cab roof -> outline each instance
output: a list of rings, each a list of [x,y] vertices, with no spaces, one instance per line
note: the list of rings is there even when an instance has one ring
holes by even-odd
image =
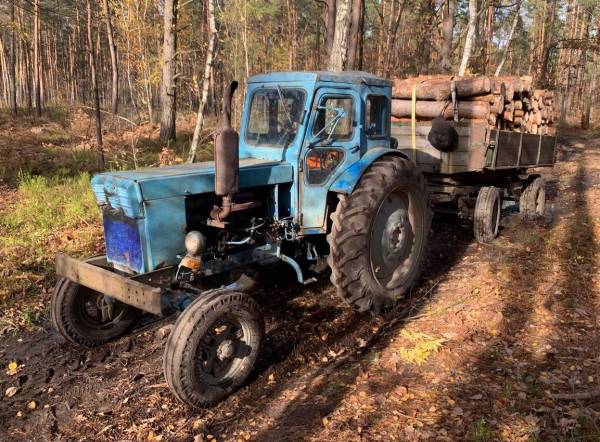
[[[388,87],[392,85],[391,81],[363,71],[344,71],[340,72],[328,71],[289,71],[287,72],[274,72],[258,74],[249,78],[248,83],[255,83],[282,82],[328,82],[358,84],[365,84],[371,86],[379,86]]]

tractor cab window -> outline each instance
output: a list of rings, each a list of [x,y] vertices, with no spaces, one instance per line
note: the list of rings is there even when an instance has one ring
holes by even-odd
[[[293,143],[299,127],[302,123],[304,106],[306,96],[303,89],[291,88],[284,88],[277,86],[257,89],[252,97],[245,138],[248,144],[256,146],[285,147]]]
[[[367,97],[366,106],[366,110],[365,114],[366,118],[366,123],[365,125],[367,136],[371,138],[383,137],[387,135],[388,127],[388,99],[384,96],[376,96],[372,95]]]
[[[352,97],[326,96],[321,99],[317,109],[317,113],[313,128],[313,135],[320,140],[347,140],[353,138],[354,124],[354,102]]]

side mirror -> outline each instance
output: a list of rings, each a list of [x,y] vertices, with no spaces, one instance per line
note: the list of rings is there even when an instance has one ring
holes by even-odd
[[[390,148],[393,149],[398,149],[398,141],[395,137],[391,137],[390,140]]]

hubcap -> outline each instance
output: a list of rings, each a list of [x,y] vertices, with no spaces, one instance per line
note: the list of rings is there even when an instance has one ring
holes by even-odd
[[[384,287],[395,286],[394,282],[410,267],[410,257],[414,239],[414,233],[411,221],[409,198],[406,193],[398,190],[389,194],[382,202],[372,226],[370,249],[370,255],[372,270],[377,281]]]
[[[197,353],[196,372],[200,379],[210,385],[219,385],[234,374],[238,369],[244,357],[249,354],[250,348],[247,344],[247,325],[244,321],[229,315],[223,315],[212,324],[201,339]]]

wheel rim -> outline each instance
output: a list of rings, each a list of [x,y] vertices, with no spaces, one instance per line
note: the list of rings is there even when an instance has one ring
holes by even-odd
[[[202,382],[214,386],[221,385],[229,379],[233,378],[240,369],[243,361],[250,353],[251,348],[248,344],[250,324],[245,320],[229,314],[221,316],[212,322],[205,333],[201,338],[197,348],[195,366],[196,374]]]
[[[415,240],[415,218],[413,205],[409,194],[403,190],[397,189],[384,198],[372,223],[370,243],[370,254],[371,268],[374,276],[378,283],[385,288],[393,288],[397,286],[399,281],[409,270],[413,262],[412,251]]]
[[[85,325],[93,329],[100,330],[109,328],[115,323],[121,320],[126,313],[128,307],[124,304],[93,290],[81,290],[79,295],[77,304],[78,316]]]

